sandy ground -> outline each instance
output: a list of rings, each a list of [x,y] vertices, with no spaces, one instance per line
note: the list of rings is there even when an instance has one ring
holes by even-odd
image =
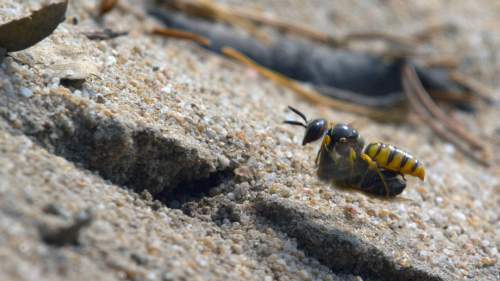
[[[242,65],[213,54],[189,42],[152,37],[145,32],[157,22],[120,9],[111,12],[100,24],[94,20],[96,1],[71,2],[66,21],[50,37],[30,49],[12,54],[0,67],[0,258],[0,280],[226,280],[499,280],[500,211],[498,154],[492,168],[485,168],[462,156],[453,146],[436,138],[428,128],[409,125],[382,124],[348,113],[314,107]],[[422,28],[424,22],[450,20],[456,29],[423,47],[433,56],[457,55],[461,69],[498,90],[500,32],[494,29],[500,7],[487,1],[458,1],[452,6],[445,1],[420,1],[416,4],[402,4],[398,1],[364,1],[354,5],[349,1],[223,1],[257,9],[338,34],[368,27],[403,34]],[[317,180],[315,172],[316,145],[300,146],[303,130],[280,123],[293,115],[285,110],[291,104],[310,116],[355,123],[365,140],[390,142],[412,152],[425,163],[428,174],[425,183],[411,178],[401,200],[388,201],[340,190]],[[500,134],[498,106],[482,107],[477,115],[453,114],[497,150]],[[92,215],[91,224],[81,230],[76,242],[57,246],[46,237],[75,223],[75,216],[86,210]],[[130,31],[129,35],[106,41],[90,41],[81,33],[106,27]],[[1,19],[9,19],[25,12],[18,2],[7,0],[0,10],[11,13]],[[82,87],[65,84],[64,78],[75,73],[86,78]],[[140,15],[142,1],[122,1]]]

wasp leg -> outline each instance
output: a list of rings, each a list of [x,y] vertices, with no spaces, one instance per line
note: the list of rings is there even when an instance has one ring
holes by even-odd
[[[357,186],[358,184],[358,186],[362,186],[362,185],[365,180],[367,175],[368,175],[370,171],[371,170],[367,169],[366,170],[363,174],[359,181],[358,182]]]
[[[381,180],[383,184],[386,196],[389,197],[391,193],[389,187],[385,178],[381,171],[380,167],[377,164],[375,168],[374,168]]]
[[[380,168],[378,164],[370,158],[367,154],[363,153],[361,155],[362,160],[364,160],[369,165],[368,167],[367,174],[369,170],[375,171],[381,180],[384,187],[385,193],[386,196],[389,197],[391,193],[388,185],[383,174],[382,173]],[[365,174],[363,177],[363,181],[365,179],[366,173]]]
[[[315,162],[316,168],[319,164],[319,161],[322,150],[322,148],[320,148],[317,153],[316,160],[315,158]]]
[[[406,181],[401,178],[399,174],[391,171],[386,170],[382,170],[381,172],[384,178],[384,180],[386,184],[389,188],[389,193],[385,196],[395,196],[403,192],[403,191],[406,187]]]
[[[324,150],[328,152],[328,148],[327,148],[331,141],[331,138],[329,136],[325,136],[323,139],[320,149],[318,151],[315,161],[316,166],[320,165],[319,164],[320,157]]]
[[[353,178],[354,173],[355,169],[356,159],[357,161],[357,155],[355,151],[351,148],[350,151],[349,159],[350,171],[350,178]]]
[[[381,180],[383,184],[385,191],[386,198],[390,196],[390,192],[389,187],[378,165],[375,168],[375,169]]]

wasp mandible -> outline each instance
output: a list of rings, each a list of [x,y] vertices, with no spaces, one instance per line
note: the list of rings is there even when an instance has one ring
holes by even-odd
[[[423,180],[425,176],[424,166],[412,155],[394,146],[377,142],[368,144],[364,150],[364,141],[356,129],[347,124],[330,122],[322,118],[309,121],[303,113],[289,105],[289,109],[301,117],[304,122],[285,120],[286,124],[301,126],[305,128],[305,133],[302,144],[304,145],[322,138],[322,142],[316,158],[317,174],[321,180],[330,181],[339,187],[352,188],[376,195],[391,197],[402,193],[406,186],[404,175],[415,176]]]

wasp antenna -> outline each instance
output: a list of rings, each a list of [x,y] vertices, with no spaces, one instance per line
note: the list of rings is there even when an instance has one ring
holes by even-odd
[[[300,111],[296,109],[291,106],[288,106],[289,109],[298,115],[307,123],[308,123],[306,116],[301,112]]]
[[[307,128],[306,124],[296,121],[293,121],[287,120],[282,123],[284,123],[292,125],[296,125],[301,126],[305,128]]]

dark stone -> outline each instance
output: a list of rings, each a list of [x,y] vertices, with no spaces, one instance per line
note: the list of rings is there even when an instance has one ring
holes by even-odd
[[[39,228],[39,232],[43,241],[48,244],[54,246],[60,247],[69,245],[74,246],[78,246],[80,243],[79,239],[80,233],[82,229],[89,226],[93,219],[93,218],[89,211],[83,211],[76,215],[73,222],[69,225],[60,227],[56,227],[45,225],[41,225]]]

